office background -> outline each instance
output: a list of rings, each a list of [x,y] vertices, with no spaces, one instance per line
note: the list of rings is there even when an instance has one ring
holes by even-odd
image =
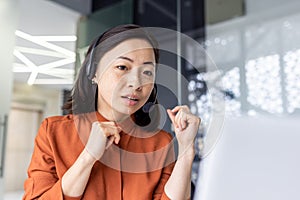
[[[116,0],[88,1],[76,0],[72,1],[62,0],[1,0],[0,5],[0,65],[1,96],[0,101],[0,135],[1,157],[0,199],[20,199],[28,165],[33,147],[34,138],[40,123],[44,117],[63,114],[60,109],[70,90],[88,44],[106,29],[118,24],[133,23],[148,27],[161,27],[181,32],[198,42],[200,46],[172,43],[179,40],[164,37],[161,41],[162,45],[173,45],[186,55],[188,59],[193,61],[193,65],[176,54],[162,51],[161,63],[181,72],[183,81],[175,75],[167,79],[166,85],[175,86],[173,91],[163,85],[159,87],[159,100],[164,107],[171,107],[179,103],[188,104],[193,112],[202,118],[202,125],[195,143],[197,151],[193,168],[192,180],[197,189],[197,198],[218,199],[218,196],[209,195],[209,177],[214,173],[206,168],[215,169],[217,161],[206,162],[214,153],[202,153],[209,134],[209,127],[212,123],[213,108],[211,96],[217,96],[224,100],[224,117],[220,129],[220,134],[216,139],[216,147],[224,141],[217,142],[222,136],[223,125],[227,131],[237,130],[243,132],[248,121],[251,126],[259,126],[262,134],[275,131],[269,138],[272,144],[273,138],[281,138],[279,145],[293,146],[293,141],[297,140],[300,136],[288,134],[294,133],[299,119],[300,93],[300,3],[296,0],[154,0]],[[284,166],[275,169],[284,171],[295,170],[288,165],[299,166],[300,160],[293,157]],[[239,199],[228,189],[223,195],[224,199]],[[275,123],[279,124],[285,121],[279,132],[268,128]],[[270,192],[266,189],[253,194],[252,198],[267,197],[262,194]],[[260,135],[245,131],[247,137],[259,140]],[[171,132],[170,122],[168,120],[163,128]],[[298,193],[291,189],[293,195],[288,199],[296,199]],[[266,142],[265,149],[278,148]],[[239,180],[241,185],[248,181],[247,177]],[[243,169],[246,174],[254,169],[249,165],[249,169]],[[295,184],[292,179],[287,179],[286,184]],[[165,79],[166,75],[162,73],[157,79]],[[278,156],[277,152],[270,152],[269,156]],[[229,161],[229,167],[235,163],[235,159]],[[225,185],[235,185],[226,179]],[[268,170],[255,169],[262,174]],[[232,121],[226,122],[232,119],[237,120],[241,119],[241,123]],[[213,87],[209,89],[208,82],[214,83]],[[277,164],[274,160],[270,159],[275,168]],[[289,149],[292,154],[299,149]],[[253,141],[245,144],[257,144]],[[262,180],[269,178],[261,176]],[[300,175],[295,173],[294,178]]]

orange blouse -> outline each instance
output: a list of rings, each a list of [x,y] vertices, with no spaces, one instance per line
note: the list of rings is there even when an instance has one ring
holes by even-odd
[[[24,184],[25,193],[22,200],[36,199],[55,200],[69,199],[104,200],[139,200],[160,199],[165,200],[169,199],[164,191],[164,187],[172,172],[174,165],[174,153],[172,140],[172,136],[166,132],[161,130],[155,133],[146,132],[136,127],[132,133],[132,126],[126,126],[120,134],[121,139],[118,145],[114,144],[106,150],[101,159],[94,164],[87,184],[84,192],[81,197],[70,197],[63,195],[61,187],[61,180],[64,174],[72,165],[83,150],[88,138],[92,122],[97,120],[102,122],[107,120],[102,117],[98,112],[86,114],[61,116],[47,118],[43,121],[36,137],[34,150],[31,162],[28,169],[28,178]],[[125,134],[124,130],[128,129]]]

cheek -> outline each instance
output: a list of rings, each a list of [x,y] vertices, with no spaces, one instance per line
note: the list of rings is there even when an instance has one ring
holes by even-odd
[[[117,78],[117,77],[113,75],[114,74],[109,71],[104,72],[103,74],[101,74],[99,82],[100,85],[105,85],[107,89],[108,86],[110,88],[114,86],[115,84],[116,86]]]
[[[151,82],[150,84],[146,84],[143,88],[145,96],[147,96],[148,98],[146,99],[148,99],[152,91],[154,86]]]
[[[101,94],[105,95],[104,98],[112,100],[112,99],[120,94],[120,91],[122,87],[122,81],[116,76],[112,74],[108,74],[104,75],[102,80],[101,80],[100,84],[102,88],[103,93]]]
[[[111,96],[111,92],[115,86],[114,85],[114,80],[113,82],[111,75],[109,73],[105,73],[107,74],[104,74],[101,78],[98,83],[99,91],[98,89],[100,96],[101,94],[104,98],[109,97]]]

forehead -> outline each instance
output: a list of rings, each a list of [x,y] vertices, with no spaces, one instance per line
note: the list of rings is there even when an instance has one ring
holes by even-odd
[[[154,60],[154,55],[153,48],[149,42],[143,39],[129,39],[122,42],[104,54],[105,55],[101,58],[100,63],[104,63],[108,64],[108,62],[110,62],[121,56],[123,56],[127,54],[131,54],[135,52],[143,53],[146,56],[149,54],[148,56],[152,56],[149,58],[153,58]]]

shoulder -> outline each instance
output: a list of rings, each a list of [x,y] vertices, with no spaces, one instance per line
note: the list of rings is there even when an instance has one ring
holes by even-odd
[[[63,116],[54,116],[48,117],[43,120],[42,125],[43,127],[48,129],[49,128],[53,127],[54,126],[60,126],[64,124],[66,124],[73,123],[74,119],[73,115],[71,114]]]
[[[65,132],[65,130],[72,130],[74,126],[74,117],[71,113],[70,115],[60,116],[53,116],[45,118],[42,122],[40,126],[39,133],[48,137],[56,137],[58,134],[59,136],[61,132]]]
[[[80,136],[85,135],[84,137],[89,134],[92,122],[96,121],[96,115],[92,113],[84,113],[82,114],[70,114],[62,116],[53,116],[45,118],[43,122],[42,123],[41,128],[45,131],[48,136],[53,137],[62,137],[63,134],[66,137],[71,137],[75,132],[77,136],[80,132]]]

